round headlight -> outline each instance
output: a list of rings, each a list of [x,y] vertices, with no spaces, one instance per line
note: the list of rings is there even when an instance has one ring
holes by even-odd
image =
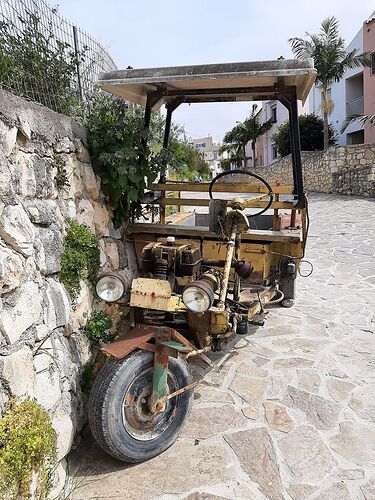
[[[124,283],[120,277],[112,274],[103,275],[103,276],[98,279],[96,286],[96,291],[99,298],[107,302],[114,302],[118,300],[123,296],[125,289]]]
[[[192,284],[185,287],[182,295],[182,299],[187,308],[193,312],[202,313],[208,310],[211,306],[213,302],[214,296],[213,292],[209,286],[202,282],[197,281]]]

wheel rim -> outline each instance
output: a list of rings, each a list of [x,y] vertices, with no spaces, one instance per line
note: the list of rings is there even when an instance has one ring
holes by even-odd
[[[122,416],[123,424],[127,432],[134,438],[141,441],[150,441],[157,438],[167,430],[174,420],[178,402],[179,396],[173,398],[167,401],[165,407],[164,411],[153,414],[149,411],[148,405],[148,401],[151,395],[153,378],[153,368],[149,368],[136,376],[131,383],[124,396],[122,411]],[[173,392],[178,389],[177,381],[173,374],[169,371],[167,380],[168,390],[169,393]]]

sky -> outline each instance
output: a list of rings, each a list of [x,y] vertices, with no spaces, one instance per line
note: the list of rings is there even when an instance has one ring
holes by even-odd
[[[60,12],[79,27],[95,37],[110,53],[119,69],[124,69],[129,65],[136,68],[276,59],[281,55],[286,58],[293,57],[287,39],[296,36],[303,36],[305,32],[315,33],[319,31],[321,21],[328,16],[336,16],[340,23],[341,36],[349,43],[375,8],[374,0],[264,0],[104,0],[60,0],[58,4]],[[240,120],[244,120],[250,113],[251,103],[211,103],[209,104],[181,105],[173,115],[174,122],[184,125],[187,135],[196,138],[211,135],[218,140]]]

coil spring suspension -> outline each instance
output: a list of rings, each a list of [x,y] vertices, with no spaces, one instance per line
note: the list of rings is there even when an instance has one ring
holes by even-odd
[[[157,259],[155,262],[154,275],[155,279],[167,280],[168,267],[168,263],[167,260],[163,259]]]
[[[163,326],[165,319],[165,311],[161,311],[152,309],[144,309],[143,314],[143,323],[152,326]],[[153,274],[155,279],[167,280],[168,268],[168,264],[167,260],[163,259],[157,259],[155,262],[154,272]]]

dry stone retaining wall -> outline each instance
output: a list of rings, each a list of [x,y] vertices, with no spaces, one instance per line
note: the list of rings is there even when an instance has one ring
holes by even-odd
[[[309,152],[302,152],[302,158],[304,182],[304,186],[307,191],[314,192],[332,193],[370,197],[375,197],[375,144],[343,146],[331,148],[325,151]],[[293,184],[291,156],[289,155],[265,167],[258,167],[252,170],[265,178],[271,183],[278,183],[282,185]]]
[[[129,274],[126,248],[122,239],[122,230],[114,230],[100,190],[100,185],[92,170],[86,144],[86,130],[77,123],[44,107],[0,91],[0,414],[10,397],[34,399],[50,412],[57,435],[57,456],[59,463],[55,480],[55,492],[59,491],[65,480],[66,456],[71,449],[76,432],[84,422],[82,393],[79,386],[83,365],[90,357],[90,348],[80,329],[86,321],[84,314],[92,311],[94,300],[90,287],[84,282],[76,306],[73,310],[68,294],[58,278],[64,236],[70,218],[86,225],[99,236],[102,269],[121,269],[125,276]],[[70,186],[58,187],[57,176],[62,167],[65,171]]]

